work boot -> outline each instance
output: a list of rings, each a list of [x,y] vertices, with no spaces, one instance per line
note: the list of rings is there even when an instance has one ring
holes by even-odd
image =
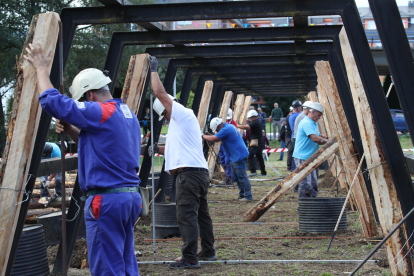
[[[239,195],[237,199],[239,200],[245,198],[243,196]]]
[[[189,261],[181,259],[175,263],[170,263],[169,266],[170,269],[194,269],[199,268],[201,267],[199,262],[197,261],[199,260],[193,261]]]
[[[256,176],[257,174],[257,172],[253,172],[249,174],[248,177]]]
[[[217,258],[216,254],[212,255],[209,256],[203,253],[204,252],[199,252],[198,255],[198,259],[202,261],[216,261],[217,259]]]

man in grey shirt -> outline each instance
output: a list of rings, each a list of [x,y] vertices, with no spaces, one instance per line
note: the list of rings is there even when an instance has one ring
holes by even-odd
[[[283,117],[283,113],[281,109],[278,107],[278,103],[274,103],[274,109],[272,110],[270,118],[273,120],[273,140],[277,139],[276,138],[276,127],[278,127],[278,133],[281,129],[281,118]]]
[[[307,116],[309,112],[309,104],[313,102],[310,101],[306,101],[302,106],[303,109],[301,114],[299,114],[296,118],[294,126],[294,130],[293,139],[296,139],[297,129],[298,131],[298,126],[301,120]]]

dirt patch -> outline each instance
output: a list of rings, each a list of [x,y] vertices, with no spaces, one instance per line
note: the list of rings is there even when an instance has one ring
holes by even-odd
[[[84,255],[86,247],[86,239],[81,239],[76,241],[73,253],[72,255],[70,267],[80,269],[81,267],[82,261],[84,258],[88,258],[87,254],[85,255]],[[53,267],[58,250],[59,245],[54,245],[56,246],[50,246],[47,248],[47,252],[49,265]]]
[[[327,249],[332,233],[323,233],[319,234],[299,232],[299,217],[297,212],[298,202],[298,194],[290,191],[273,206],[255,223],[248,223],[243,220],[243,215],[273,188],[272,185],[266,186],[261,186],[262,182],[251,180],[254,202],[241,203],[237,200],[238,188],[215,187],[209,188],[208,201],[210,214],[213,221],[216,253],[219,260],[272,260],[277,261],[308,260],[322,260],[322,263],[289,263],[237,264],[233,265],[219,264],[202,264],[202,268],[197,270],[170,270],[166,264],[159,265],[139,264],[140,275],[177,275],[181,276],[198,275],[347,275],[359,264],[333,263],[327,262],[331,260],[362,260],[379,243],[375,241],[368,241],[364,239],[360,222],[357,212],[352,212],[348,209],[347,219],[348,223],[346,231],[338,231],[336,236],[340,238],[334,240],[329,251]],[[152,237],[152,210],[147,217],[140,220],[135,230],[135,250],[141,251],[142,255],[137,256],[138,262],[149,262],[154,260]],[[172,261],[181,255],[182,241],[171,240],[156,243],[156,261]],[[381,266],[371,263],[364,265],[359,275],[390,275],[390,270],[387,264],[385,248],[381,247],[371,259],[380,261]],[[277,170],[285,174],[286,162],[271,161],[270,165]],[[84,249],[81,244],[75,250],[72,261],[83,259]],[[49,263],[53,263],[57,249],[57,245],[55,251],[48,247]],[[321,186],[319,190],[319,197],[325,197],[330,188]],[[75,275],[87,275],[85,270],[73,270]],[[277,177],[276,173],[268,170],[269,178]],[[346,197],[345,191],[340,189],[338,197]],[[324,239],[308,239],[313,237],[328,237]],[[81,262],[75,261],[78,268]],[[265,240],[260,238],[276,238]],[[274,154],[274,159],[280,157]],[[230,241],[224,238],[232,238]]]

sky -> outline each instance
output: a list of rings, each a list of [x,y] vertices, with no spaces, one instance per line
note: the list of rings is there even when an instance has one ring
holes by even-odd
[[[369,7],[368,0],[355,0],[356,3],[358,7]],[[398,6],[408,6],[408,0],[396,0]],[[387,0],[385,1],[389,1],[391,0]]]

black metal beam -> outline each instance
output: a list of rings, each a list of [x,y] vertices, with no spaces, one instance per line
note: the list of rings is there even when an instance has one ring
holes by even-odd
[[[61,157],[56,157],[58,158],[43,159],[40,164],[37,172],[36,177],[42,177],[40,176],[50,175],[61,172]],[[65,158],[65,167],[66,171],[70,171],[73,170],[78,169],[78,157],[77,155],[75,156],[70,156]]]
[[[334,39],[341,29],[341,26],[312,26],[305,28],[287,27],[265,28],[259,28],[253,29],[249,28],[239,29],[222,29],[200,30],[169,31],[156,33],[146,32],[114,32],[111,41],[104,69],[109,71],[109,76],[115,84],[123,52],[123,48],[128,45],[139,45],[172,44],[199,43],[207,42],[212,43],[225,43],[247,41],[281,41],[292,40],[305,37],[310,40],[321,40]],[[304,52],[308,46],[304,47],[297,47],[292,43],[290,52]],[[279,48],[281,52],[287,52],[282,47],[290,48],[287,46],[282,46],[272,43],[275,48],[275,53]],[[189,47],[179,47],[182,53]],[[179,49],[169,51],[180,53]],[[221,55],[218,50],[215,55]],[[193,50],[197,55],[197,49]],[[115,88],[111,86],[111,92]],[[309,46],[310,50],[314,46]]]
[[[150,47],[146,49],[146,52],[158,58],[175,58],[198,57],[207,57],[211,58],[216,57],[223,57],[224,55],[229,57],[234,56],[259,56],[282,55],[307,54],[307,55],[314,54],[326,54],[333,46],[333,42],[315,42],[313,43],[307,43],[302,47],[297,47],[297,45],[293,43],[271,43],[257,44],[235,45],[209,46],[201,46],[175,47]]]

